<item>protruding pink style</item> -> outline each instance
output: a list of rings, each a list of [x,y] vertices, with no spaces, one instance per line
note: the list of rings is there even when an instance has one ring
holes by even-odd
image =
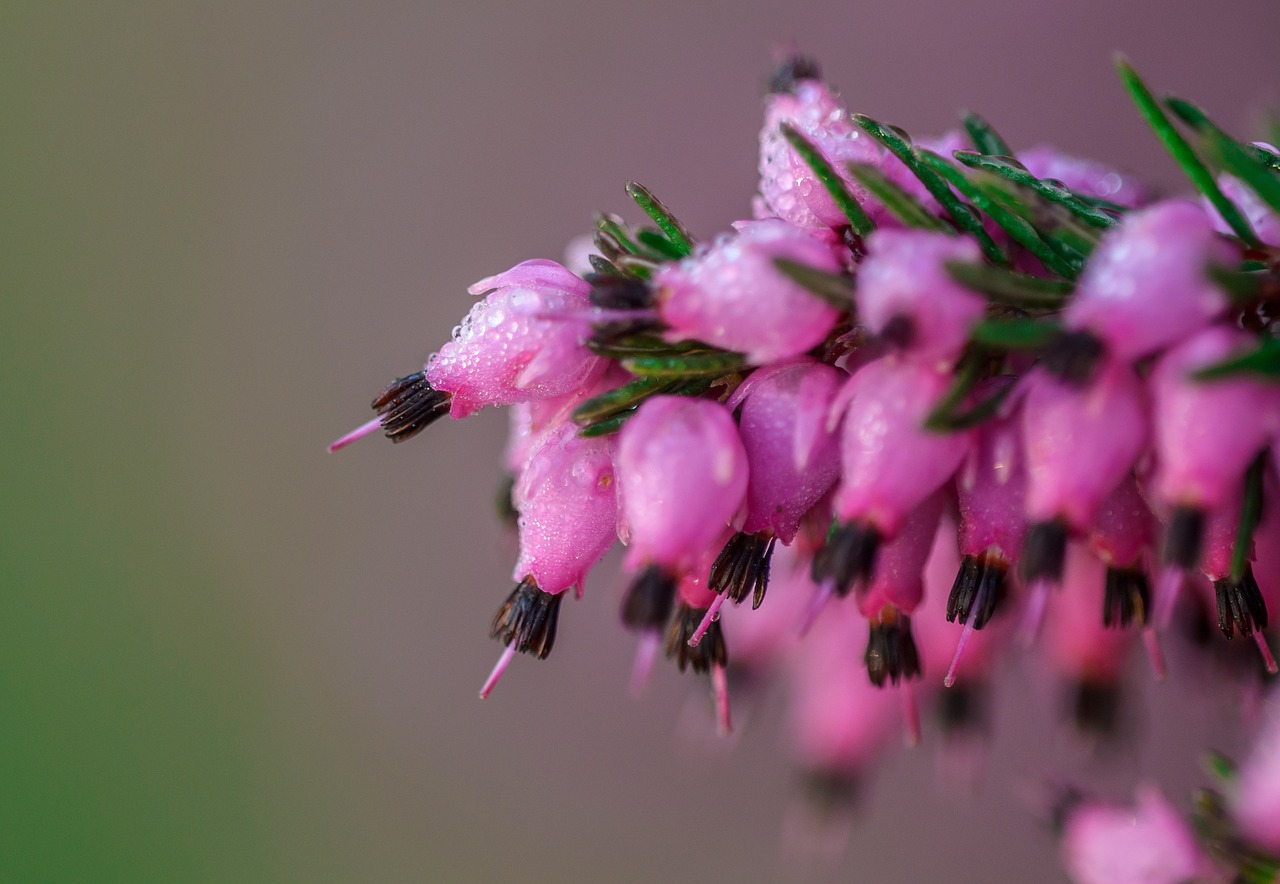
[[[983,259],[977,242],[969,238],[912,229],[880,229],[867,238],[868,255],[859,266],[856,297],[859,320],[871,334],[890,336],[892,342],[921,360],[949,364],[956,360],[968,341],[970,328],[985,315],[986,298],[954,282],[945,269],[946,262],[978,263]]]
[[[789,545],[798,531],[800,520],[834,484],[840,473],[838,435],[826,426],[827,411],[847,376],[840,370],[806,357],[773,370],[761,370],[762,379],[752,384],[755,374],[743,386],[751,385],[741,398],[739,429],[750,467],[746,516],[741,529],[745,533],[770,532]],[[734,408],[739,396],[729,403]]]
[[[657,396],[647,400],[621,430],[615,459],[622,509],[631,534],[626,564],[633,571],[652,563],[681,570],[689,566],[718,539],[744,502],[748,478],[747,457],[731,414],[723,405],[709,400],[672,396]]]
[[[1104,499],[1129,471],[1146,443],[1148,431],[1145,395],[1133,370],[1117,359],[1100,365],[1093,380],[1082,389],[1039,371],[1026,379],[1027,389],[1022,405],[1022,426],[1028,473],[1027,515],[1032,522],[1062,520],[1073,532],[1085,533],[1092,524]]]
[[[1213,509],[1239,488],[1249,463],[1267,447],[1280,422],[1280,387],[1242,375],[1210,381],[1194,379],[1194,372],[1256,347],[1256,338],[1238,328],[1214,326],[1201,331],[1163,356],[1150,376],[1154,416],[1154,439],[1158,465],[1154,489],[1165,505]]]
[[[889,539],[895,535],[907,515],[954,475],[969,447],[969,433],[940,433],[924,429],[923,423],[951,382],[950,372],[912,360],[887,357],[864,366],[847,381],[832,409],[836,420],[843,411],[842,452],[842,475],[834,502],[835,515],[843,522],[859,521],[871,525]]]
[[[880,147],[853,123],[847,109],[827,85],[817,80],[806,79],[795,82],[794,91],[770,94],[767,99],[764,125],[760,132],[759,181],[760,204],[757,209],[759,217],[775,216],[800,227],[830,229],[846,225],[848,221],[826,189],[781,133],[780,127],[784,122],[792,125],[819,149],[859,202],[868,200],[865,191],[847,172],[845,166],[849,161],[876,162],[882,153]]]
[[[1133,361],[1184,339],[1227,310],[1228,300],[1205,272],[1210,265],[1232,266],[1238,253],[1216,232],[1210,219],[1198,203],[1172,199],[1126,215],[1125,222],[1108,233],[1094,253],[1063,316],[1068,329],[1093,333],[1117,359]]]
[[[589,284],[554,262],[535,259],[477,283],[468,290],[475,294],[484,294],[454,331],[453,338],[428,362],[425,376],[433,389],[451,395],[450,414],[454,419],[465,417],[488,405],[506,405],[561,396],[589,383],[604,363],[584,346],[590,331]]]
[[[534,449],[514,488],[513,502],[519,513],[520,555],[512,576],[517,582],[531,576],[544,592],[555,593],[582,583],[588,570],[606,553],[616,537],[617,509],[611,438],[581,438],[573,425],[563,425],[551,431]]]
[[[654,279],[659,313],[670,328],[666,335],[669,340],[697,340],[728,350],[744,353],[751,363],[758,365],[803,354],[823,341],[835,325],[840,313],[832,306],[789,278],[774,263],[778,258],[792,261],[830,274],[840,270],[832,247],[790,224],[774,219],[741,223],[737,234],[726,234],[687,259],[664,267]]]
[[[1092,159],[1074,157],[1045,144],[1018,152],[1017,158],[1035,177],[1059,181],[1077,194],[1103,200],[1129,208],[1137,208],[1149,199],[1148,189],[1136,178]]]

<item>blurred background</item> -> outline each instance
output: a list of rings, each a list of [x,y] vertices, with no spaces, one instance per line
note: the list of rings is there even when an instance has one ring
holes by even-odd
[[[614,626],[618,588],[606,564],[582,604],[566,604],[556,653],[545,663],[519,659],[489,702],[475,696],[500,647],[485,637],[490,616],[507,592],[514,548],[492,512],[505,418],[493,414],[439,427],[400,449],[373,440],[331,457],[324,443],[366,417],[368,399],[392,377],[417,368],[470,305],[466,284],[531,256],[556,257],[600,208],[629,212],[623,181],[645,181],[701,235],[749,213],[762,94],[774,47],[793,37],[859,109],[923,135],[954,125],[959,107],[983,111],[1017,147],[1045,140],[1182,184],[1114,80],[1110,55],[1123,48],[1155,86],[1193,98],[1242,135],[1280,98],[1276,0],[1033,3],[1017,0],[940,4],[910,0],[594,3],[7,2],[0,6],[0,393],[3,417],[0,505],[0,879],[7,881],[773,881],[799,876],[779,858],[779,831],[797,794],[775,713],[758,716],[726,757],[705,751],[703,685],[662,667],[643,702],[625,696],[633,643]],[[1238,749],[1234,710],[1182,678],[1132,694],[1130,712],[1146,743],[1092,765],[1056,724],[1058,701],[1018,672],[1002,682],[987,783],[970,799],[935,794],[931,745],[892,756],[868,789],[838,880],[1059,881],[1053,842],[1025,799],[1027,779],[1047,769],[1088,776],[1118,792],[1154,776],[1183,804],[1205,745]]]

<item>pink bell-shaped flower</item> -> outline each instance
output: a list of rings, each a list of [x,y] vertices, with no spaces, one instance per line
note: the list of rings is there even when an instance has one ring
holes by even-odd
[[[952,280],[943,265],[953,261],[977,263],[982,260],[980,247],[973,239],[926,231],[881,229],[867,237],[868,254],[858,267],[856,297],[859,320],[871,334],[881,335],[923,361],[951,364],[967,344],[971,327],[985,316],[986,299]]]
[[[879,545],[895,537],[909,514],[952,477],[969,448],[969,433],[942,433],[924,429],[924,422],[952,380],[949,371],[914,360],[891,356],[866,364],[847,381],[832,407],[832,421],[843,415],[841,480],[834,499],[835,516],[842,524],[815,561],[818,578],[833,580],[836,593],[845,594],[855,582],[868,582],[873,575]]]
[[[867,201],[867,194],[844,168],[849,161],[876,162],[881,154],[879,146],[853,123],[848,111],[835,93],[822,81],[815,79],[798,79],[787,90],[770,94],[767,99],[764,124],[760,132],[759,181],[760,204],[757,211],[759,217],[775,216],[803,228],[831,229],[848,225],[848,220],[810,168],[783,136],[780,127],[785,122],[794,127],[820,151],[859,202]]]
[[[1198,203],[1172,199],[1126,215],[1122,223],[1106,234],[1091,258],[1063,318],[1068,329],[1093,335],[1117,360],[1132,361],[1179,342],[1227,310],[1228,300],[1205,273],[1211,265],[1231,266],[1236,259],[1236,250],[1219,236],[1207,214]]]
[[[1218,870],[1197,842],[1194,833],[1159,791],[1152,786],[1138,789],[1135,803],[1131,808],[1095,801],[1082,802],[1071,809],[1065,821],[1062,837],[1062,848],[1067,871],[1077,884],[1183,884],[1187,882],[1225,882],[1229,878]]]
[[[481,692],[483,698],[490,692],[516,652],[533,654],[541,660],[549,654],[555,642],[560,603],[566,590],[575,585],[580,591],[586,574],[606,552],[616,537],[617,509],[611,439],[582,439],[573,425],[562,425],[543,436],[533,450],[513,489],[512,500],[518,512],[520,554],[512,575],[517,585],[493,619],[490,635],[505,644],[507,648]]]
[[[831,247],[793,225],[776,219],[740,223],[737,234],[726,234],[688,258],[660,269],[654,280],[659,315],[668,326],[667,340],[695,340],[745,354],[750,363],[758,365],[801,355],[824,341],[839,319],[839,311],[782,273],[773,262],[783,258],[827,273],[838,273],[840,266]]]
[[[1243,835],[1254,845],[1275,854],[1280,854],[1280,714],[1277,694],[1273,690],[1270,705],[1271,715],[1258,734],[1248,755],[1236,772],[1229,799],[1230,810]]]

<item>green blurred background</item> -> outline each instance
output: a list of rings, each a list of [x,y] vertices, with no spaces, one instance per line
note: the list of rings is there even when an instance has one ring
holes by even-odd
[[[709,232],[750,211],[760,90],[774,44],[795,36],[857,107],[925,134],[951,125],[959,106],[981,109],[1019,146],[1045,139],[1178,181],[1112,80],[1110,51],[1124,47],[1152,82],[1199,100],[1241,133],[1278,96],[1280,8],[1273,0],[934,4],[920,2],[596,3],[6,3],[0,9],[0,392],[4,424],[0,555],[0,881],[338,881],[791,880],[795,870],[777,864],[777,829],[793,794],[780,738],[768,724],[751,730],[726,761],[679,737],[696,689],[665,670],[642,704],[624,697],[631,646],[614,627],[613,578],[598,577],[587,604],[567,606],[555,659],[518,662],[488,704],[474,696],[498,649],[483,633],[505,592],[513,549],[490,512],[504,423],[494,414],[438,430],[404,449],[369,443],[330,458],[323,443],[365,417],[367,400],[386,380],[419,364],[467,308],[466,284],[530,256],[556,257],[596,209],[625,209],[621,182],[637,177],[663,195],[697,231]],[[888,761],[841,876],[879,880],[1055,880],[1051,841],[1016,798],[1021,777],[1048,764],[1054,701],[1017,676],[1004,689],[989,787],[969,802],[932,798],[928,750]],[[1160,776],[1173,793],[1194,780],[1198,748],[1236,739],[1221,708],[1183,684],[1135,700],[1154,748],[1115,759],[1097,775],[1121,788],[1139,776]]]

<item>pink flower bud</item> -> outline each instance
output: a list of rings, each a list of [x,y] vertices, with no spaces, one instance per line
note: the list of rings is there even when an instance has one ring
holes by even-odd
[[[1148,786],[1138,790],[1134,807],[1121,807],[1097,801],[1086,802],[1074,808],[1066,820],[1062,840],[1064,859],[1068,872],[1077,884],[1182,884],[1186,882],[1222,882],[1227,880],[1200,847],[1192,831],[1158,790]]]
[[[847,381],[832,409],[834,418],[844,411],[842,438],[842,476],[834,502],[835,515],[843,522],[860,521],[875,527],[887,540],[895,536],[908,513],[921,504],[955,473],[969,447],[969,433],[937,433],[924,429],[923,423],[951,382],[950,372],[912,360],[889,357],[865,365]]]
[[[1051,146],[1043,145],[1027,150],[1018,152],[1017,158],[1035,177],[1060,181],[1077,194],[1106,200],[1133,209],[1143,204],[1148,198],[1147,188],[1137,179],[1094,160],[1079,158],[1061,152]]]
[[[1235,177],[1224,173],[1217,180],[1221,191],[1242,213],[1259,239],[1268,245],[1280,246],[1280,216],[1247,185]],[[1211,215],[1216,230],[1225,234],[1235,234],[1231,228],[1207,199],[1202,198],[1204,208]],[[1274,154],[1280,153],[1276,147],[1264,142],[1253,142],[1255,146]]]
[[[691,257],[663,268],[655,278],[659,314],[669,326],[668,340],[694,339],[725,349],[744,353],[753,364],[762,364],[799,355],[820,344],[835,325],[839,315],[837,310],[781,273],[773,261],[782,257],[832,274],[840,269],[831,247],[794,226],[776,219],[742,223],[736,235],[726,234]]]
[[[581,585],[587,571],[604,555],[616,537],[617,510],[611,438],[585,439],[577,435],[574,425],[562,425],[544,437],[533,451],[514,488],[513,499],[519,513],[520,555],[512,577],[518,581],[530,576],[543,591],[555,594],[573,585]]]
[[[724,406],[714,401],[673,396],[656,396],[644,402],[620,432],[615,460],[623,513],[631,534],[626,563],[631,572],[649,564],[659,564],[677,572],[688,568],[715,543],[744,502],[748,478],[747,456],[730,413]]]
[[[1232,265],[1236,252],[1214,229],[1209,217],[1197,203],[1173,199],[1127,215],[1121,225],[1109,232],[1095,251],[1082,276],[1076,293],[1064,314],[1068,329],[1087,331],[1104,341],[1108,350],[1117,358],[1130,362],[1180,341],[1227,310],[1228,300],[1205,273],[1210,265]]]
[[[806,358],[777,368],[762,369],[750,375],[728,404],[731,409],[740,401],[739,432],[750,464],[746,515],[742,528],[743,533],[771,532],[788,545],[796,535],[801,519],[834,484],[839,474],[839,450],[837,434],[826,427],[827,412],[846,375],[838,369]]]
[[[1093,380],[1083,389],[1064,383],[1045,372],[1034,372],[1026,378],[1027,389],[1022,406],[1022,423],[1028,473],[1027,512],[1032,522],[1063,521],[1072,532],[1083,533],[1093,524],[1104,499],[1128,473],[1147,440],[1146,396],[1134,371],[1116,359],[1100,365]]]
[[[865,192],[848,174],[844,166],[850,161],[875,162],[881,154],[880,148],[852,122],[848,111],[826,84],[816,80],[807,79],[797,81],[792,92],[775,93],[768,96],[764,124],[760,132],[759,185],[764,211],[798,226],[808,228],[834,228],[847,225],[848,221],[809,167],[790,145],[780,131],[781,123],[789,123],[818,148],[845,182],[846,186],[861,203],[867,200]]]
[[[859,319],[872,334],[888,334],[914,356],[926,361],[953,362],[967,343],[971,327],[985,315],[985,298],[953,282],[943,265],[949,261],[980,262],[982,258],[979,246],[973,239],[917,230],[892,230],[880,229],[867,237],[868,255],[859,266],[856,296]]]
[[[1270,704],[1272,714],[1258,735],[1249,754],[1237,771],[1229,801],[1232,814],[1243,834],[1252,844],[1274,854],[1280,854],[1280,714],[1277,694],[1273,690]]]
[[[456,328],[452,339],[430,360],[426,368],[426,379],[434,390],[451,395],[450,415],[455,419],[465,417],[487,405],[505,405],[560,396],[588,383],[604,363],[583,345],[590,333],[589,285],[553,261],[531,260],[473,285],[469,291],[477,294],[487,292]]]
[[[1217,325],[1203,330],[1163,356],[1152,373],[1150,383],[1155,417],[1154,432],[1158,467],[1155,486],[1159,498],[1169,506],[1213,509],[1238,487],[1250,462],[1266,448],[1275,431],[1280,410],[1280,394],[1276,387],[1243,375],[1204,382],[1191,377],[1198,370],[1256,346],[1256,337],[1238,329]]]
[[[956,483],[960,514],[959,537],[960,553],[965,556],[977,556],[988,551],[996,552],[1004,561],[1016,563],[1027,528],[1025,506],[1027,475],[1020,413],[988,420],[975,432],[975,442],[969,458],[958,474]],[[987,384],[984,396],[994,393],[997,384],[1013,383],[1013,378],[1001,378]]]
[[[867,589],[867,596],[881,598],[907,615],[914,613],[924,595],[924,570],[934,543],[947,494],[940,490],[931,495],[925,502],[908,514],[896,536],[884,544],[879,553],[876,569]],[[860,605],[868,616],[875,613]]]

